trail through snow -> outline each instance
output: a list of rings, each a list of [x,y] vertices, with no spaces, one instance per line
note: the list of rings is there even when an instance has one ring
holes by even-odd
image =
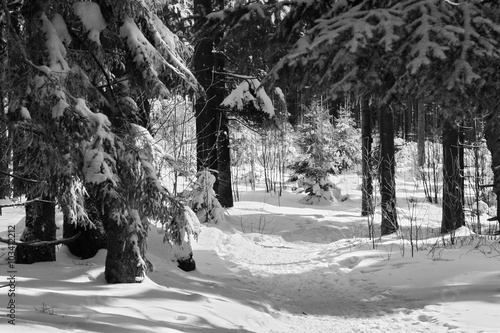
[[[499,276],[493,265],[491,273],[484,272],[484,259],[484,254],[470,253],[460,262],[459,257],[467,252],[467,248],[440,254],[435,258],[429,258],[428,250],[418,252],[414,258],[402,257],[399,249],[389,238],[382,241],[374,251],[369,244],[354,240],[342,240],[334,243],[288,242],[277,236],[256,234],[224,234],[213,228],[203,229],[204,237],[213,241],[212,247],[218,247],[220,257],[224,259],[224,263],[235,275],[232,280],[259,294],[266,295],[277,319],[291,326],[281,332],[424,332],[497,332],[496,323],[487,320],[478,324],[478,316],[484,315],[484,307],[468,315],[471,304],[467,296],[467,289],[472,293],[490,294],[493,303],[497,303],[500,289],[491,282]],[[464,273],[470,276],[474,284],[466,284],[458,278]],[[483,274],[489,274],[491,281],[475,285]],[[500,307],[492,307],[488,315],[496,317],[495,313]],[[458,290],[453,286],[461,286]]]
[[[231,262],[231,268],[237,275],[239,280],[250,289],[268,296],[275,308],[280,309],[279,316],[297,332],[433,332],[448,331],[448,327],[431,323],[423,310],[419,309],[418,301],[405,298],[370,280],[370,271],[352,272],[373,261],[369,255],[361,257],[350,250],[356,244],[325,244],[280,242],[273,237],[255,236],[256,246],[252,247],[252,251],[248,251],[249,247],[238,244],[226,244],[224,257]]]
[[[350,200],[326,206],[308,206],[300,204],[300,195],[285,191],[282,197],[272,196],[261,191],[250,191],[226,213],[226,223],[204,225],[198,241],[192,245],[198,270],[184,273],[170,260],[171,250],[163,242],[163,235],[151,230],[148,239],[148,257],[156,269],[140,284],[112,285],[106,283],[104,277],[105,249],[93,258],[84,261],[71,255],[65,246],[58,247],[57,262],[15,265],[15,295],[10,297],[8,287],[0,289],[0,302],[4,308],[15,297],[15,326],[0,320],[0,331],[41,333],[50,332],[182,332],[225,333],[247,332],[264,333],[435,332],[462,333],[497,333],[500,319],[500,249],[497,238],[477,237],[466,227],[457,230],[454,246],[435,246],[444,240],[436,237],[435,230],[439,230],[440,207],[422,201],[418,223],[420,234],[418,251],[412,256],[408,242],[396,235],[379,237],[374,244],[366,238],[366,220],[359,215],[361,192],[354,190],[356,177],[347,178],[344,188],[350,188]],[[0,219],[0,237],[7,237],[9,226],[14,228],[18,240],[24,228],[24,208],[6,208]],[[0,279],[6,281],[11,277],[7,260],[8,248],[0,245]],[[58,214],[58,237],[62,236],[62,217]],[[402,231],[409,226],[402,213]]]

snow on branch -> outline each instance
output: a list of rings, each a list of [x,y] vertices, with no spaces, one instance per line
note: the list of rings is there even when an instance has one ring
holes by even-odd
[[[73,5],[73,10],[75,15],[79,17],[83,25],[88,32],[88,38],[96,43],[100,45],[100,34],[107,26],[102,14],[100,8],[98,4],[94,2],[78,2]]]
[[[174,82],[173,86],[176,86],[175,79],[179,79],[193,90],[198,90],[198,83],[194,76],[187,67],[176,50],[179,41],[171,31],[160,21],[158,17],[154,16],[146,21],[148,31],[151,35],[152,41],[154,45],[149,41],[131,17],[125,16],[123,24],[120,29],[120,37],[125,40],[129,50],[133,56],[133,60],[142,71],[142,75],[146,82],[151,83],[157,88],[160,95],[168,95],[169,91],[165,83],[160,79],[161,75],[167,75]]]
[[[132,18],[128,16],[126,16],[121,27],[119,36],[124,39],[133,57],[133,60],[142,71],[142,75],[145,80],[151,83],[158,89],[158,93],[165,96],[169,94],[169,91],[159,78],[160,72],[164,66],[165,66],[176,71],[170,64],[168,64],[158,51],[148,40],[143,34]]]
[[[246,106],[251,105],[257,110],[264,112],[270,117],[274,117],[275,113],[273,104],[259,80],[255,79],[245,79],[225,98],[221,105],[235,109],[242,112]]]
[[[153,36],[155,46],[166,60],[168,64],[173,64],[167,68],[169,68],[186,82],[192,89],[197,90],[198,86],[197,80],[185,64],[176,50],[181,43],[176,35],[170,31],[156,15],[154,15],[148,27]]]
[[[45,39],[46,50],[48,54],[48,58],[47,61],[48,65],[47,72],[54,71],[62,73],[66,73],[69,72],[70,68],[66,60],[67,51],[60,39],[56,29],[52,23],[48,18],[44,12],[39,19],[42,21],[42,31],[44,32],[46,40]]]
[[[334,95],[346,91],[351,90],[361,85],[379,86],[384,80],[379,77],[384,75],[379,71],[382,66],[378,63],[388,61],[381,58],[388,54],[396,54],[395,51],[402,42],[401,35],[405,23],[398,11],[391,8],[384,8],[380,6],[374,9],[371,1],[354,2],[346,1],[339,1],[332,4],[331,10],[323,14],[305,34],[297,40],[291,51],[271,70],[268,80],[277,81],[282,72],[291,72],[300,83],[315,81],[319,87],[323,86]]]
[[[402,12],[407,23],[406,28],[408,36],[406,45],[409,49],[410,58],[407,67],[411,76],[423,70],[429,69],[431,65],[447,62],[451,65],[451,70],[441,73],[432,73],[432,75],[443,75],[439,80],[445,83],[445,87],[449,90],[454,88],[461,90],[467,85],[484,81],[479,73],[478,66],[482,61],[487,62],[500,58],[499,44],[500,26],[487,17],[477,2],[467,2],[453,3],[449,1],[430,1],[426,0],[412,1],[407,0],[397,4],[394,8]],[[445,6],[444,2],[459,5],[451,7]]]

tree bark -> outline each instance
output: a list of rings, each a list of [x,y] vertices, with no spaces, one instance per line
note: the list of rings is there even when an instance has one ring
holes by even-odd
[[[228,120],[225,114],[220,113],[220,128],[218,138],[218,164],[217,168],[219,176],[218,179],[219,180],[217,189],[218,199],[223,208],[229,208],[234,206],[231,179],[231,165],[230,150],[229,133]]]
[[[7,84],[5,76],[5,69],[7,65],[7,57],[2,57],[0,67],[0,170],[8,173],[10,158],[10,153],[8,135],[8,129],[6,113],[6,107],[4,103],[5,99],[5,93],[4,88]],[[10,196],[11,192],[10,180],[8,176],[0,173],[0,199],[4,199],[6,196]],[[0,42],[0,50],[0,54],[4,55],[6,50],[6,43]],[[4,38],[4,24],[0,24],[0,41]],[[0,215],[2,214],[2,210],[0,207]]]
[[[412,102],[408,102],[405,106],[406,106],[405,110],[403,111],[404,115],[404,140],[407,141],[413,141],[409,139],[413,139],[412,132],[412,122],[413,116],[412,118],[413,112],[413,104]]]
[[[6,115],[4,112],[4,102],[3,104],[4,97],[0,86],[0,170],[5,172],[9,172],[10,152],[8,136],[8,130]],[[11,194],[10,177],[4,174],[0,174],[0,199],[4,199],[6,197],[10,197]],[[0,216],[2,212],[0,207]]]
[[[113,207],[108,207],[104,222],[108,240],[107,247],[107,253],[105,267],[105,278],[108,283],[133,283],[142,282],[150,265],[145,257],[146,251],[147,225],[139,216],[138,212],[128,208],[126,212],[122,212]]]
[[[85,200],[85,209],[89,219],[93,222],[94,226],[84,226],[76,224],[68,219],[68,214],[64,213],[63,228],[63,238],[70,238],[76,234],[80,233],[79,237],[73,241],[66,244],[70,252],[74,255],[82,259],[86,259],[94,257],[100,249],[107,249],[107,237],[102,219],[102,215],[99,210],[96,202],[93,197],[90,197]]]
[[[396,210],[395,167],[394,127],[394,116],[392,111],[388,105],[383,102],[379,107],[379,126],[380,134],[381,156],[379,171],[380,175],[381,211],[382,209],[381,234],[384,235],[391,234],[397,230],[398,226]]]
[[[491,153],[492,159],[492,163],[491,167],[493,172],[494,177],[494,181],[493,191],[496,195],[497,203],[497,217],[500,216],[500,129],[500,112],[496,111],[490,111],[490,115],[486,118],[485,127],[485,135],[486,143],[488,148]]]
[[[223,101],[225,86],[222,74],[224,67],[224,57],[214,52],[214,48],[220,41],[223,35],[219,34],[212,39],[206,38],[198,43],[195,49],[194,59],[195,75],[199,83],[205,90],[206,95],[198,99],[195,104],[197,143],[197,172],[206,169],[217,170],[214,188],[223,207],[232,207],[233,203],[231,182],[230,153],[227,119],[222,113],[220,105]],[[194,4],[195,8],[204,8],[200,15],[211,13],[213,8],[211,0],[195,0]],[[219,0],[215,4],[219,10],[223,8],[224,2]],[[202,27],[203,17],[198,24]]]
[[[413,103],[414,109],[418,116],[418,131],[417,135],[418,167],[423,168],[425,164],[425,126],[426,128],[425,119],[425,113],[423,105],[416,100]]]
[[[364,97],[361,102],[361,109],[362,117],[361,115],[362,127],[362,216],[367,216],[373,214],[374,210],[372,197],[373,193],[373,187],[371,171],[371,167],[372,161],[371,157],[372,151],[372,116],[371,114],[372,110],[370,107],[368,98]]]
[[[42,201],[33,201],[26,204],[26,212],[25,229],[20,239],[22,242],[45,241],[52,241],[56,240],[55,203],[51,197],[45,196]],[[17,246],[15,251],[16,263],[21,264],[30,264],[38,262],[56,261],[55,245],[44,245],[42,246]]]
[[[215,67],[218,65],[215,54],[213,53],[214,43],[213,39],[204,38],[195,46],[194,61],[194,73],[199,83],[205,90],[206,95],[198,98],[195,104],[196,127],[197,143],[197,170],[200,171],[207,168],[214,170],[217,168],[217,124],[219,106],[222,101],[218,93],[217,85],[220,78],[213,72],[219,69]],[[206,15],[212,11],[212,5],[211,0],[195,0],[194,5],[194,9],[203,9],[197,15]],[[203,17],[198,24],[201,27],[205,19]]]
[[[449,119],[445,119],[443,123],[443,203],[441,233],[446,233],[457,229],[465,224],[465,220],[463,208],[464,188],[464,184],[462,175],[463,167],[463,153],[461,153],[462,148],[460,144],[460,131],[458,125]]]

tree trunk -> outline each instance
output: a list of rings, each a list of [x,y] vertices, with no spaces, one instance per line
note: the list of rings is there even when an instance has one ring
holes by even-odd
[[[418,100],[414,100],[413,105],[414,109],[418,116],[418,131],[417,135],[418,165],[419,168],[423,168],[425,164],[425,126],[426,128],[425,119],[425,113],[423,105],[418,102]]]
[[[4,102],[3,104],[4,97],[0,86],[0,170],[4,172],[9,172],[10,152],[8,134],[8,130],[6,115],[4,112]],[[6,197],[10,197],[11,193],[11,189],[9,176],[4,174],[0,174],[0,199],[4,199]],[[0,216],[2,212],[0,207]]]
[[[217,189],[218,199],[222,206],[226,208],[233,207],[233,197],[231,181],[231,167],[230,150],[229,133],[228,120],[225,114],[220,113],[220,128],[218,138],[218,164],[217,168],[219,176],[218,180],[219,180]]]
[[[393,112],[387,104],[383,103],[379,107],[379,123],[380,137],[381,153],[379,171],[380,169],[380,181],[381,203],[382,216],[381,227],[381,234],[386,235],[395,232],[398,228],[396,209],[395,180],[395,160]]]
[[[125,212],[118,211],[112,207],[108,207],[104,222],[108,240],[107,247],[108,250],[106,258],[105,269],[105,278],[108,283],[133,283],[142,282],[150,265],[145,258],[146,249],[147,225],[140,217],[136,210],[129,209]]]
[[[493,191],[496,195],[497,203],[497,217],[500,216],[500,129],[500,114],[497,110],[493,112],[490,112],[489,116],[486,118],[485,127],[485,137],[487,146],[492,156],[492,163],[491,167],[493,171],[494,178],[494,182]]]
[[[413,139],[412,132],[412,122],[413,116],[412,118],[413,110],[413,104],[412,102],[408,102],[407,104],[406,102],[406,107],[404,112],[404,140],[407,141],[413,141],[410,139]]]
[[[5,95],[4,86],[7,86],[5,75],[7,63],[7,57],[2,57],[0,67],[0,170],[4,172],[8,172],[10,159],[10,151],[9,147],[7,118],[6,116]],[[9,177],[3,174],[0,174],[0,199],[3,199],[11,194],[10,181]],[[0,54],[5,55],[6,44],[0,41]],[[0,40],[4,40],[4,25],[0,23]],[[0,215],[2,215],[2,209],[0,206]]]
[[[216,84],[218,84],[219,76],[214,74],[217,63],[216,58],[213,52],[214,44],[213,40],[204,37],[195,47],[194,59],[194,73],[201,86],[205,89],[206,95],[198,98],[195,104],[197,147],[197,170],[200,171],[207,168],[214,170],[217,168],[217,122],[220,103],[223,101],[218,97]],[[212,5],[211,0],[195,0],[194,4],[194,8],[199,9],[204,9],[198,15],[209,14],[212,10]],[[204,21],[204,17],[199,24]]]
[[[445,119],[443,123],[443,203],[441,233],[445,233],[455,230],[465,224],[465,220],[463,208],[463,193],[464,184],[462,175],[463,165],[463,154],[461,154],[460,135],[459,127],[452,120]]]
[[[197,172],[206,169],[217,170],[214,188],[223,207],[233,207],[231,180],[229,141],[227,119],[222,113],[220,106],[223,101],[225,86],[222,74],[224,67],[224,57],[212,51],[220,41],[223,35],[219,34],[212,39],[205,38],[198,43],[195,49],[194,60],[195,75],[199,83],[205,90],[206,96],[199,98],[195,104],[197,147]],[[195,0],[194,8],[203,8],[204,15],[212,12],[212,0]],[[223,8],[223,2],[219,0],[215,3],[219,10]]]
[[[99,210],[96,202],[93,197],[90,197],[85,200],[85,209],[89,219],[93,222],[94,226],[84,226],[75,224],[74,222],[69,220],[68,214],[64,213],[63,230],[63,238],[70,238],[78,233],[81,233],[79,237],[73,241],[66,244],[70,252],[74,255],[82,259],[86,259],[94,257],[100,249],[107,249],[107,238],[102,219],[102,215]]]
[[[52,197],[45,196],[42,201],[34,201],[26,204],[26,213],[25,228],[20,240],[24,242],[43,241],[52,241],[56,240],[55,205]],[[15,251],[16,263],[21,264],[30,264],[38,262],[56,261],[55,245],[45,245],[43,246],[17,246]]]
[[[361,102],[362,122],[362,216],[367,216],[373,214],[374,209],[372,196],[373,194],[373,187],[371,171],[372,137],[372,116],[371,114],[372,110],[370,107],[368,98],[364,97]]]

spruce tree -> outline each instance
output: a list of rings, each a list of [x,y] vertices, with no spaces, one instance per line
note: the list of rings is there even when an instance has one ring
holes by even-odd
[[[105,272],[106,280],[111,283],[140,282],[151,267],[146,258],[146,241],[150,218],[163,223],[167,232],[165,241],[181,245],[194,231],[192,215],[183,214],[184,206],[158,180],[154,157],[156,152],[154,140],[144,127],[150,100],[166,97],[175,92],[192,94],[199,91],[197,81],[186,66],[185,59],[189,54],[189,48],[163,24],[155,13],[159,4],[147,2],[103,0],[96,2],[25,1],[15,12],[3,12],[8,18],[21,17],[24,22],[21,29],[16,29],[11,19],[9,31],[17,47],[16,53],[22,60],[21,68],[12,68],[12,75],[21,78],[24,86],[18,90],[10,105],[11,119],[15,119],[16,141],[26,148],[18,152],[22,173],[41,181],[27,190],[31,197],[58,201],[68,222],[92,226],[93,208],[85,209],[86,196],[90,195],[102,214],[100,218],[107,233],[108,245]],[[24,41],[31,42],[28,50]],[[33,150],[30,154],[27,148],[31,145]]]

